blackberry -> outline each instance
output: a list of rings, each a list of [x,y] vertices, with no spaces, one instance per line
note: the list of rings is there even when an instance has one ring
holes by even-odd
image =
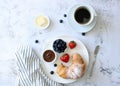
[[[58,52],[59,53],[64,52],[67,47],[67,46],[66,42],[61,39],[58,39],[54,41],[53,46],[54,51]]]

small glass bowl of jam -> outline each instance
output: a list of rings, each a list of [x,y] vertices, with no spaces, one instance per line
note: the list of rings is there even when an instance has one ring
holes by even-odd
[[[54,51],[49,49],[47,51],[46,49],[43,53],[43,59],[45,62],[52,63],[56,61],[56,55]]]

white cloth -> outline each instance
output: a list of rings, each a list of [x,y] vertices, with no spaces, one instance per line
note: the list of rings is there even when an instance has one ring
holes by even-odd
[[[48,79],[50,78],[46,76],[42,69],[41,64],[40,58],[39,58],[33,49],[29,46],[20,46],[15,54],[17,58],[18,74],[18,81],[17,86],[63,86],[63,84],[58,83],[50,79]]]

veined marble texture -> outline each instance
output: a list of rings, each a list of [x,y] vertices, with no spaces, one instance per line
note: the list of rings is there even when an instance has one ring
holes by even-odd
[[[17,74],[16,69],[16,58],[14,55],[16,48],[19,43],[24,43],[29,42],[34,49],[39,53],[41,52],[42,45],[44,40],[46,40],[50,38],[62,35],[67,35],[75,37],[79,39],[85,44],[88,49],[90,56],[90,62],[94,58],[93,55],[94,50],[95,46],[99,44],[100,46],[100,50],[98,54],[92,77],[87,81],[85,80],[87,77],[83,80],[79,80],[73,83],[67,84],[65,85],[68,86],[120,86],[120,39],[119,41],[120,33],[120,9],[120,0],[0,0],[0,86],[15,86],[15,82]],[[72,29],[67,20],[63,15],[68,13],[69,9],[73,6],[79,3],[87,3],[93,6],[97,13],[97,21],[96,25],[93,30],[89,32],[84,36],[81,35],[81,33],[78,33]],[[45,31],[41,31],[36,27],[35,22],[35,17],[41,14],[42,13],[43,13],[49,17],[51,21],[50,27],[46,30]],[[63,24],[59,23],[59,19],[63,19]],[[39,40],[38,44],[35,43],[35,40]],[[89,74],[89,69],[88,72]]]

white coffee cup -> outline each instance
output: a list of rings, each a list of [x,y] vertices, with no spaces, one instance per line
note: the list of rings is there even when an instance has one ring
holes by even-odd
[[[74,11],[74,21],[80,25],[81,26],[88,26],[89,25],[94,21],[95,17],[96,16],[97,16],[96,12],[95,11],[92,6],[91,6],[87,4],[79,4],[81,5],[77,5],[75,10]]]
[[[90,5],[86,3],[81,3],[76,5],[75,5],[71,7],[68,13],[68,21],[73,30],[74,30],[81,33],[86,32],[88,32],[93,29],[96,24],[97,20],[97,14],[91,5]],[[82,23],[78,22],[75,18],[75,12],[79,9],[81,8],[85,8],[89,13],[90,14],[90,18],[89,21]]]

